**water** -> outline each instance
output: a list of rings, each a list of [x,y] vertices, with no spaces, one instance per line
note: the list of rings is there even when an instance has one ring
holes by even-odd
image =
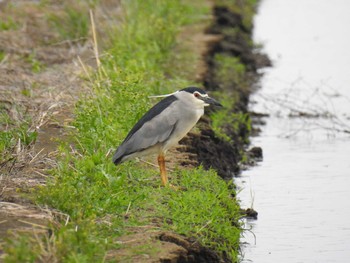
[[[344,0],[329,1],[321,0],[293,1],[262,0],[255,22],[254,40],[264,44],[264,50],[273,61],[274,67],[266,71],[262,83],[262,88],[252,99],[252,110],[270,114],[260,135],[252,140],[253,145],[262,146],[264,153],[264,161],[246,172],[235,181],[242,189],[239,195],[243,207],[252,207],[259,212],[258,220],[246,221],[246,228],[252,228],[253,233],[245,232],[242,242],[248,242],[243,248],[244,262],[350,262],[350,135],[345,132],[350,131],[350,17],[350,1]]]

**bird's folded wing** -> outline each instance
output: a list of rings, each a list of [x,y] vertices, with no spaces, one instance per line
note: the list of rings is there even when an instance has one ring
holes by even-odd
[[[176,124],[179,118],[171,105],[171,106],[167,108],[160,114],[145,123],[125,141],[123,143],[118,149],[115,155],[119,158],[123,156],[129,155],[133,153],[142,151],[151,147],[159,143],[162,143],[168,140],[168,139],[176,128]]]
[[[174,130],[176,126],[177,120],[177,116],[173,113],[167,114],[172,111],[171,107],[170,107],[157,116],[151,120],[147,122],[136,132],[129,139],[126,143],[130,152],[134,152],[149,148],[157,144],[158,143],[162,143],[166,141],[170,136]]]

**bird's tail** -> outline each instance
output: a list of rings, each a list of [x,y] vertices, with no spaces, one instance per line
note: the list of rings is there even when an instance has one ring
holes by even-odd
[[[116,165],[120,164],[122,162],[123,154],[121,152],[119,148],[118,148],[114,155],[112,159],[113,163]]]
[[[117,165],[121,163],[121,158],[117,158],[113,157],[113,162],[116,166]]]

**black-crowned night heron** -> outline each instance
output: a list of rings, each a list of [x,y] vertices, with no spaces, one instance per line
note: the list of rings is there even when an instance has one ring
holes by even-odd
[[[209,97],[205,91],[196,87],[188,87],[167,95],[153,96],[156,97],[166,97],[148,111],[135,125],[128,134],[125,139],[116,151],[113,157],[113,161],[115,165],[133,158],[154,154],[158,154],[158,162],[160,169],[161,180],[163,185],[167,185],[168,181],[167,176],[164,157],[168,149],[177,144],[195,125],[204,113],[204,106],[214,105],[221,106],[217,101]]]

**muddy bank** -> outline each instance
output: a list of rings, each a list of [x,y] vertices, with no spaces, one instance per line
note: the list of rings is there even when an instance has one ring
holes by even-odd
[[[211,122],[210,118],[205,118],[200,122],[201,131],[199,135],[191,134],[189,140],[185,142],[191,145],[190,150],[195,153],[198,158],[198,163],[202,164],[206,169],[214,168],[223,179],[230,179],[241,170],[240,163],[242,159],[242,155],[247,147],[248,138],[251,131],[250,118],[247,107],[249,100],[249,95],[256,90],[258,80],[260,76],[258,69],[265,67],[270,66],[270,61],[266,56],[258,51],[252,43],[252,27],[245,24],[243,15],[230,10],[228,7],[217,6],[213,8],[214,21],[212,25],[207,29],[207,33],[221,36],[217,42],[212,45],[205,58],[208,70],[204,76],[203,84],[206,89],[213,93],[219,93],[223,97],[231,97],[231,103],[228,113],[240,114],[246,118],[246,122],[238,123],[238,127],[234,128],[232,124],[234,120],[228,119],[222,124],[222,128],[230,140],[225,140],[217,136],[211,127]],[[224,56],[234,58],[244,66],[245,70],[241,77],[237,78],[236,77],[230,78],[233,68],[229,68],[226,73],[228,78],[223,79],[221,74],[223,66],[218,60],[219,56]],[[254,155],[248,154],[245,156],[254,158]]]
[[[187,237],[166,231],[158,231],[150,232],[146,229],[133,234],[124,236],[117,241],[124,246],[120,249],[112,250],[107,254],[106,259],[121,262],[125,261],[127,259],[133,259],[128,262],[144,262],[142,263],[161,262],[163,263],[172,262],[193,263],[198,262],[223,262],[218,254],[214,251],[200,245],[196,239]],[[135,254],[135,248],[140,246],[149,247],[158,252],[157,254],[153,255],[140,253],[139,255]]]

